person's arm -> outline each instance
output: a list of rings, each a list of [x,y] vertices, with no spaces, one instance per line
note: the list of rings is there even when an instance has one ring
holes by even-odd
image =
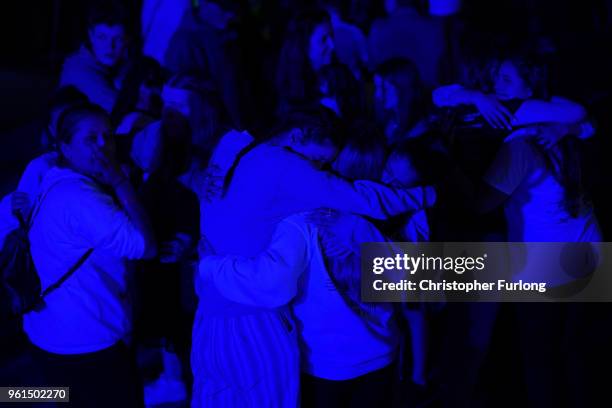
[[[439,107],[452,107],[464,104],[473,104],[474,101],[478,92],[465,88],[457,83],[436,88],[432,93],[432,98],[435,105]]]
[[[254,306],[274,308],[288,303],[297,294],[298,279],[301,274],[308,266],[310,257],[309,238],[297,225],[290,221],[286,220],[278,225],[270,243],[264,251],[253,257],[227,255],[223,256],[212,255],[204,256],[200,260],[197,279],[205,281],[212,281],[219,292],[226,298],[235,302]]]
[[[100,172],[97,177],[101,182],[112,187],[121,206],[134,226],[142,235],[144,239],[144,253],[142,258],[146,259],[150,259],[156,256],[157,250],[152,226],[145,209],[138,197],[129,180],[123,173],[116,162],[107,158],[102,155],[98,155],[97,158],[100,163]]]
[[[433,91],[432,96],[434,104],[439,107],[452,107],[462,105],[473,105],[481,114],[488,123],[495,128],[502,128],[511,129],[511,125],[515,120],[511,112],[505,107],[500,102],[494,95],[486,94],[480,91],[469,89],[457,84],[445,86],[440,87]]]
[[[360,181],[350,182],[328,172],[317,169],[313,164],[297,155],[289,153],[285,159],[286,165],[281,171],[279,191],[292,202],[296,203],[296,211],[305,211],[323,207],[369,216],[378,219],[385,219],[391,216],[418,209],[430,207],[435,203],[436,197],[435,189],[431,186],[402,189],[392,188],[372,181]]]
[[[553,97],[550,101],[536,100],[527,100],[522,104],[515,114],[515,119],[512,124],[515,126],[523,126],[538,123],[548,123],[552,122],[568,124],[576,124],[584,121],[587,117],[586,109],[579,104],[563,98],[557,97]]]

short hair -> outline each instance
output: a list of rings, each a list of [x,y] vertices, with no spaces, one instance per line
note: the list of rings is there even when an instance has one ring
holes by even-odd
[[[302,130],[304,135],[303,141],[323,143],[329,141],[339,148],[344,140],[344,135],[338,118],[333,110],[320,106],[294,109],[283,115],[276,127],[275,127],[271,136],[275,137],[279,135],[284,134],[294,129],[298,128]]]
[[[110,26],[115,26],[119,25],[125,28],[127,32],[129,21],[129,14],[126,8],[120,3],[114,0],[106,1],[96,0],[91,6],[89,10],[87,23],[88,23],[87,27],[90,29],[98,25],[103,24]]]

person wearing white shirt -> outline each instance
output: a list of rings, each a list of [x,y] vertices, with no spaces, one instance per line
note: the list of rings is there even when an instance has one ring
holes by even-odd
[[[201,284],[212,284],[228,299],[245,305],[272,308],[291,302],[300,347],[302,378],[302,405],[307,406],[339,406],[346,403],[352,406],[386,406],[393,378],[393,364],[397,355],[398,333],[391,304],[365,306],[360,302],[358,284],[360,273],[358,247],[361,242],[386,241],[374,226],[363,218],[353,214],[324,210],[323,217],[328,213],[331,218],[323,220],[318,212],[293,215],[279,223],[267,248],[256,256],[205,256],[201,259],[198,278]],[[384,148],[378,140],[366,139],[357,143],[351,143],[342,150],[334,166],[341,175],[363,179],[379,179],[384,165]],[[209,363],[205,369],[211,369],[215,366]],[[280,377],[281,372],[269,373]],[[337,248],[343,248],[342,254],[337,252]],[[365,319],[362,312],[369,314]]]
[[[591,248],[595,250],[596,243],[603,240],[597,219],[582,187],[580,167],[580,152],[577,135],[580,131],[578,126],[558,124],[536,126],[523,135],[504,143],[487,173],[478,203],[479,211],[486,211],[503,204],[508,226],[508,242],[532,242],[591,243]],[[558,398],[582,402],[585,397],[583,390],[587,390],[593,380],[588,374],[581,353],[594,335],[591,331],[579,329],[589,318],[588,313],[580,304],[566,303],[560,304],[518,303],[512,306],[517,314],[519,346],[524,365],[525,382],[530,405],[542,407],[558,406]],[[570,275],[562,266],[562,246],[543,246],[535,244],[525,246],[525,251],[512,252],[513,280],[529,282],[546,282],[549,292],[575,288],[580,276]],[[574,384],[559,395],[560,384],[569,382]],[[570,355],[559,350],[566,347],[575,351]],[[515,261],[524,258],[524,263]],[[556,369],[557,365],[564,369]]]
[[[108,115],[97,105],[83,105],[66,112],[58,127],[58,165],[47,172],[41,186],[41,197],[33,211],[32,225],[29,234],[32,258],[44,290],[53,285],[80,260],[84,260],[78,269],[45,297],[43,307],[25,314],[23,324],[24,330],[36,351],[37,361],[49,384],[56,383],[71,386],[70,399],[76,406],[117,406],[116,392],[122,395],[119,406],[137,406],[143,404],[134,364],[123,341],[130,333],[130,306],[127,289],[127,270],[126,260],[148,258],[155,254],[155,246],[149,221],[130,184],[114,160],[114,147]],[[113,393],[100,392],[113,389]]]

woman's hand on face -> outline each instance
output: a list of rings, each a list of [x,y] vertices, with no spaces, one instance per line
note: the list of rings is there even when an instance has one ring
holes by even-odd
[[[482,93],[479,92],[474,99],[474,104],[485,119],[493,128],[512,129],[511,123],[513,122],[514,118],[511,112],[504,106],[500,102],[495,96]]]
[[[209,256],[217,254],[212,245],[204,235],[202,235],[198,244],[198,255],[200,260],[205,257]]]
[[[105,184],[115,188],[124,181],[126,180],[126,176],[122,171],[118,162],[113,158],[101,151],[96,151],[94,154],[94,159],[96,163],[96,168],[94,176],[97,180],[103,184]]]

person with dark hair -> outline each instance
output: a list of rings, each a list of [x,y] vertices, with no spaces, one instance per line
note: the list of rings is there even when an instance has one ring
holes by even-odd
[[[54,150],[55,148],[56,128],[59,118],[64,110],[69,107],[88,103],[89,101],[86,95],[73,86],[69,85],[57,89],[52,96],[49,105],[49,112],[47,120],[47,125],[41,137],[41,146],[43,150]]]
[[[180,178],[186,186],[199,195],[200,183],[209,158],[220,137],[232,128],[225,109],[216,91],[209,81],[204,80],[199,76],[187,74],[179,74],[171,78],[163,88],[161,95],[163,102],[162,119],[151,124],[135,135],[131,151],[131,157],[139,168],[146,174],[154,172],[159,166],[164,146],[171,147],[172,134],[181,139],[183,134],[189,139],[189,158]]]
[[[389,145],[397,144],[408,139],[420,136],[427,130],[427,124],[425,118],[427,104],[424,87],[417,68],[411,61],[400,59],[394,59],[381,64],[376,70],[374,80],[375,84],[376,110],[379,120],[382,124]]]
[[[432,89],[440,84],[442,64],[447,52],[447,46],[443,21],[424,14],[418,8],[419,0],[385,0],[384,4],[387,12],[387,17],[375,20],[370,31],[368,39],[369,47],[370,67],[374,68],[391,59],[400,58],[407,59],[414,62],[427,89]]]
[[[330,16],[334,37],[336,54],[339,61],[346,65],[357,79],[361,79],[364,71],[368,65],[368,56],[367,41],[362,29],[346,20],[349,11],[350,1],[346,0],[325,0],[323,3]]]
[[[127,58],[128,32],[128,25],[127,14],[124,8],[115,2],[96,2],[91,8],[88,20],[87,30],[87,39],[84,45],[75,53],[67,57],[64,63],[60,79],[60,86],[73,85],[86,95],[92,103],[98,104],[110,113],[113,109],[121,86],[121,82],[125,73],[123,69]]]
[[[586,117],[586,110],[578,104],[561,97],[549,96],[546,67],[536,59],[521,55],[501,58],[491,69],[493,92],[488,94],[481,90],[465,88],[457,84],[440,87],[433,92],[433,103],[439,107],[453,107],[461,105],[469,105],[474,106],[486,121],[493,127],[507,130],[536,123],[553,122],[571,124],[583,121]]]
[[[241,151],[226,176],[222,196],[201,202],[201,232],[217,253],[252,256],[262,251],[269,242],[279,221],[294,213],[325,207],[382,218],[390,215],[433,204],[435,192],[429,186],[405,190],[395,190],[373,182],[361,181],[350,182],[321,170],[322,165],[332,162],[338,151],[338,136],[331,121],[336,116],[330,112],[317,110],[288,114],[274,137],[263,143],[250,145]],[[271,279],[245,276],[236,277],[242,284],[236,286],[196,279],[199,302],[193,331],[192,364],[194,375],[193,406],[296,406],[298,399],[299,359],[295,329],[286,304],[295,294],[295,281],[292,276],[280,274]],[[258,304],[236,302],[234,295],[246,286],[252,289],[259,299]],[[236,343],[229,339],[242,339]]]
[[[358,118],[363,118],[365,115],[365,103],[364,90],[362,86],[353,75],[351,71],[346,65],[339,63],[332,63],[321,68],[318,78],[320,94],[321,94],[320,103],[324,106],[332,110],[342,119],[348,123]]]
[[[67,111],[62,117],[57,128],[58,165],[47,172],[42,183],[40,198],[34,211],[29,235],[32,258],[41,282],[42,290],[51,289],[42,308],[28,312],[23,319],[23,328],[35,350],[35,361],[49,384],[64,384],[70,387],[70,402],[77,406],[107,407],[112,406],[142,406],[142,390],[139,385],[135,362],[124,343],[131,331],[130,306],[127,296],[127,259],[151,258],[156,250],[150,223],[133,189],[114,159],[114,148],[109,117],[103,109],[94,105],[82,105]],[[118,401],[115,393],[99,393],[100,389],[113,389],[123,397]],[[73,273],[60,280],[68,271]]]
[[[509,242],[601,242],[602,236],[598,222],[583,186],[580,143],[576,136],[581,132],[578,126],[558,124],[541,124],[523,131],[523,136],[504,143],[484,179],[487,187],[483,189],[479,201],[481,211],[489,210],[503,204],[507,221]],[[516,309],[529,405],[547,407],[557,406],[567,398],[575,403],[591,397],[580,394],[587,390],[593,380],[580,357],[569,357],[562,349],[568,347],[577,353],[589,343],[592,332],[581,332],[577,327],[589,319],[580,305],[516,304]],[[553,293],[567,287],[571,288],[582,276],[560,268],[563,261],[560,247],[543,247],[526,247],[526,253],[513,255],[513,281],[546,282],[548,291]],[[560,384],[575,384],[567,390],[566,396],[559,396]],[[524,264],[518,265],[517,259],[525,259]]]
[[[194,73],[213,83],[235,127],[243,129],[251,123],[254,105],[250,99],[250,84],[246,81],[247,76],[244,70],[246,65],[243,58],[242,41],[240,37],[238,27],[240,23],[240,7],[236,2],[221,0],[193,1],[190,9],[184,13],[179,26],[170,39],[162,65],[173,74]]]
[[[129,135],[142,129],[147,125],[160,117],[162,105],[161,92],[164,81],[161,67],[154,59],[146,57],[140,57],[131,62],[127,72],[112,112],[111,118],[116,128],[117,135]]]
[[[277,68],[276,85],[278,100],[277,113],[287,112],[293,107],[317,103],[320,97],[320,93],[317,84],[317,75],[322,68],[332,62],[334,54],[334,38],[329,16],[327,12],[321,9],[307,9],[298,13],[288,24],[285,40],[282,46]]]

